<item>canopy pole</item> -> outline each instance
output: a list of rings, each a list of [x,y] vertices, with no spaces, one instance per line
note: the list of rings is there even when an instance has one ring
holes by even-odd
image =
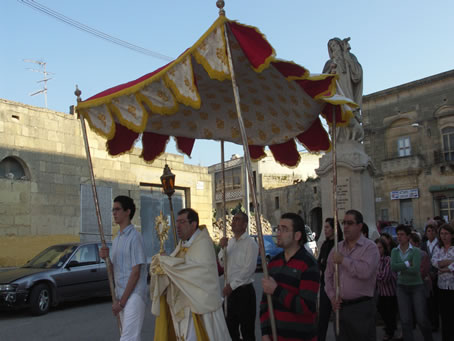
[[[176,226],[174,214],[174,210],[172,202],[171,196],[168,196],[169,200],[170,213],[171,217],[171,221],[173,233],[174,240],[175,246],[175,249],[178,243],[178,240],[176,232]]]
[[[226,197],[225,174],[225,163],[224,144],[224,140],[221,140],[221,156],[222,178],[222,201],[223,215],[222,213],[223,219],[223,237],[225,238],[227,237],[226,224]],[[224,248],[224,288],[228,284],[227,259],[227,244]],[[227,297],[224,300],[224,311],[226,317],[227,315]]]
[[[92,162],[88,140],[84,117],[81,115],[77,115],[81,123],[82,132],[85,148],[91,181],[93,196],[96,212],[99,232],[101,240],[102,247],[107,248],[106,244],[102,222],[95,180]],[[115,294],[114,283],[114,277],[112,271],[112,263],[110,257],[107,257],[105,261],[106,261],[106,268],[108,276],[110,291],[112,298],[113,305],[117,303],[117,299]],[[77,103],[81,102],[81,92],[76,84],[76,89],[74,93],[77,97]],[[122,329],[121,320],[119,315],[116,316],[120,335],[122,334]]]
[[[338,222],[337,205],[337,178],[336,143],[336,108],[333,104],[332,134],[333,145],[332,156],[333,182],[333,200],[334,238],[334,247],[336,252],[338,252],[338,231],[337,226]],[[335,284],[335,298],[338,302],[340,292],[339,287],[339,265],[334,263],[335,267],[335,278],[334,276]],[[335,313],[336,320],[335,325],[336,335],[339,336],[339,309],[337,309]]]
[[[261,257],[264,276],[267,280],[269,277],[268,270],[266,266],[266,260],[262,230],[260,208],[257,201],[257,197],[254,180],[253,179],[253,174],[250,155],[248,147],[248,143],[246,131],[241,111],[239,91],[237,85],[234,71],[229,39],[227,31],[227,25],[225,25],[225,36],[229,67],[232,81],[232,86],[234,94],[238,120],[243,146],[244,154],[244,158],[248,174],[249,183],[253,201],[255,212],[259,249]],[[272,299],[270,294],[266,294],[269,312],[273,341],[277,341],[277,333],[274,313]]]

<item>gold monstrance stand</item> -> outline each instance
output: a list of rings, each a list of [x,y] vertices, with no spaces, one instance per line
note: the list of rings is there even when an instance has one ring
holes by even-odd
[[[165,252],[164,248],[164,244],[168,237],[168,231],[170,227],[167,221],[167,218],[163,215],[162,211],[161,211],[159,216],[156,217],[155,222],[155,227],[160,243],[160,254],[164,253]]]

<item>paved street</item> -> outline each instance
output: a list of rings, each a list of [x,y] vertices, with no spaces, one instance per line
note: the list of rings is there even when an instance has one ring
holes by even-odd
[[[31,317],[27,311],[12,312],[0,312],[0,341],[19,341],[23,340],[32,341],[39,341],[43,340],[50,341],[77,341],[118,340],[119,337],[116,325],[116,321],[111,314],[110,305],[111,307],[110,299],[98,299],[94,300],[65,304],[53,309],[46,315],[38,317]],[[154,319],[150,312],[150,306],[148,306],[142,331],[142,341],[153,340],[154,330]],[[262,273],[257,273],[255,285],[257,296],[261,297],[261,289],[257,287],[262,277]],[[377,340],[382,340],[383,336],[382,328],[377,326]],[[328,340],[333,341],[334,339],[332,326],[329,327]],[[258,336],[256,340],[260,340],[260,331],[257,317],[256,332]],[[418,331],[415,341],[419,341],[423,339]],[[439,334],[434,334],[434,341],[440,340]]]

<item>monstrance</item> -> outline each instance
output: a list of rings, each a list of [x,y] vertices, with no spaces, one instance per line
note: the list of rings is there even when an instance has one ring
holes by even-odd
[[[155,227],[160,243],[160,253],[164,253],[165,252],[164,248],[164,244],[168,237],[168,231],[170,227],[168,223],[167,218],[163,215],[162,211],[161,211],[159,216],[156,217],[155,222]]]

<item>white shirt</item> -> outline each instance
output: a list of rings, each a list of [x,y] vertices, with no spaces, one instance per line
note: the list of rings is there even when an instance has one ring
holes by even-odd
[[[451,272],[438,273],[438,288],[446,290],[454,290],[454,263],[451,263],[448,267]],[[439,269],[438,262],[442,260],[454,260],[454,246],[451,246],[447,251],[442,247],[436,247],[433,254],[432,259],[432,265]]]
[[[238,240],[234,238],[229,239],[227,247],[227,281],[233,290],[243,285],[251,283],[254,281],[254,275],[257,264],[258,250],[258,245],[245,231]],[[218,255],[221,266],[224,266],[224,251],[222,248]]]
[[[432,255],[434,251],[434,247],[438,244],[438,239],[436,238],[435,237],[431,243],[428,239],[427,242],[427,246],[429,253],[429,255]]]
[[[406,251],[404,252],[403,252],[399,243],[398,247],[400,254],[401,258],[408,269],[410,266],[410,265],[409,261],[406,260],[409,254],[409,252],[413,247],[411,243],[408,243],[408,247]],[[400,273],[399,271],[398,273]]]

